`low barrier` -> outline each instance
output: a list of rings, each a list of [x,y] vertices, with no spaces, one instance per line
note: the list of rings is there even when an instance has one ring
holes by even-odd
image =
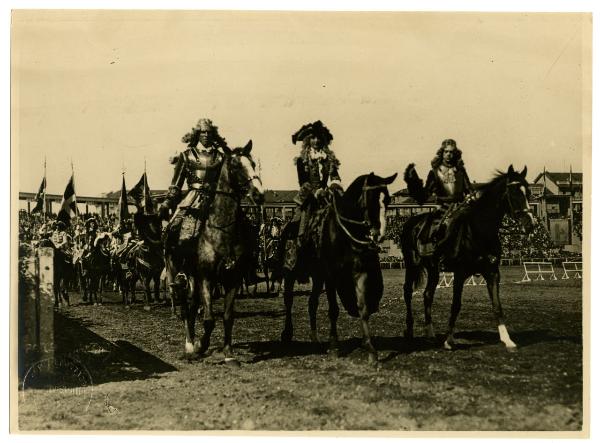
[[[445,272],[441,272],[440,275],[441,276],[440,281],[437,286],[437,288],[445,288],[449,287],[453,285],[454,277],[453,273]],[[465,281],[464,286],[477,286],[486,285],[485,279],[479,274],[475,274],[470,277]],[[476,276],[477,278],[478,281],[476,281]]]
[[[531,277],[535,275],[535,280],[545,280],[544,275],[545,275],[551,280],[557,280],[555,273],[553,264],[550,262],[533,261],[529,262],[523,262],[524,270],[525,274],[519,282],[527,282],[532,281]]]
[[[562,263],[564,273],[563,274],[562,279],[569,279],[569,273],[573,273],[573,278],[578,279],[582,279],[583,267],[581,261],[574,262],[566,261]]]

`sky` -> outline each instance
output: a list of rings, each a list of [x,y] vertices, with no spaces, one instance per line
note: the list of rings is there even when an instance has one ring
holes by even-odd
[[[320,118],[335,136],[331,146],[340,160],[342,181],[346,186],[357,176],[372,171],[382,176],[400,172],[413,161],[422,177],[426,177],[431,159],[444,138],[456,139],[472,180],[487,181],[497,169],[506,170],[511,163],[520,169],[527,164],[530,180],[545,168],[550,171],[582,171],[582,154],[591,150],[585,128],[590,86],[590,14],[501,13],[312,12],[90,11],[16,11],[12,18],[11,87],[12,146],[18,160],[19,191],[35,192],[41,182],[45,157],[48,192],[61,194],[74,167],[77,195],[93,196],[120,189],[122,171],[130,188],[146,169],[152,189],[167,189],[173,172],[168,158],[185,148],[180,138],[202,117],[211,118],[231,146],[242,146],[252,138],[254,157],[260,160],[262,180],[267,189],[296,189],[297,181],[293,160],[301,148],[292,144],[291,135],[304,124]],[[400,177],[390,189],[405,187]]]

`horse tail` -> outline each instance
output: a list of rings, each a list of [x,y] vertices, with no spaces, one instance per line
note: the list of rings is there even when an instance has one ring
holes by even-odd
[[[414,282],[413,289],[420,287],[426,276],[426,269],[422,259],[418,252],[417,243],[417,238],[420,227],[426,219],[427,214],[419,214],[411,217],[403,224],[400,237],[401,248],[404,260],[406,271],[405,280]]]
[[[404,174],[404,180],[407,184],[408,193],[412,198],[416,200],[419,205],[422,205],[428,199],[429,195],[423,184],[423,180],[419,177],[416,171],[414,163],[410,163],[406,168]]]

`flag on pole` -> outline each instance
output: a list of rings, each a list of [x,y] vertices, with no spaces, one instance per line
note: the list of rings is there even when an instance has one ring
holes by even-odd
[[[74,176],[72,175],[64,191],[60,209],[56,220],[63,221],[69,227],[71,223],[71,219],[78,215],[77,201],[76,198],[74,180]]]
[[[46,213],[46,177],[44,176],[37,193],[35,197],[36,205],[31,212],[34,213],[39,212]]]
[[[144,214],[150,214],[154,213],[154,209],[152,200],[150,196],[150,192],[148,184],[147,177],[145,171],[138,183],[130,190],[128,195],[132,197],[135,202],[138,211]]]
[[[122,181],[122,186],[120,195],[119,200],[119,215],[118,213],[119,220],[122,224],[129,216],[127,198],[127,194],[124,176],[123,174]]]

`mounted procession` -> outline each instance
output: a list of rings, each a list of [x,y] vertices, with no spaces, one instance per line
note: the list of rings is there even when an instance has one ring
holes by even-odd
[[[151,194],[146,171],[128,193],[123,175],[118,214],[103,217],[79,215],[73,175],[70,179],[58,214],[54,220],[45,207],[46,174],[36,197],[37,207],[20,222],[20,247],[52,247],[55,308],[70,304],[69,291],[81,292],[83,303],[103,305],[103,294],[117,290],[126,309],[136,307],[136,286],[143,286],[143,309],[150,310],[153,303],[164,303],[181,319],[184,335],[184,356],[189,360],[206,356],[216,322],[215,301],[223,299],[223,357],[226,364],[240,365],[233,350],[234,304],[245,284],[266,283],[266,292],[275,291],[275,282],[283,287],[284,318],[280,339],[287,347],[294,338],[293,307],[295,284],[310,284],[308,308],[311,341],[318,344],[317,311],[321,292],[327,295],[329,327],[329,351],[333,356],[340,353],[338,334],[339,301],[348,315],[357,319],[362,333],[362,344],[372,365],[381,361],[372,338],[371,317],[379,311],[384,291],[384,281],[380,263],[381,242],[386,238],[387,212],[391,199],[388,187],[396,180],[397,173],[384,178],[369,170],[342,185],[342,166],[333,149],[334,134],[319,120],[302,125],[291,137],[292,145],[301,148],[289,172],[296,171],[298,183],[294,215],[290,220],[265,216],[265,191],[252,150],[252,139],[243,147],[230,148],[211,119],[201,118],[181,140],[186,146],[170,160],[173,175],[167,193],[159,204]],[[521,172],[510,166],[487,183],[473,187],[455,139],[445,139],[436,153],[424,184],[412,162],[403,171],[409,195],[420,205],[433,202],[436,209],[411,216],[401,225],[400,246],[406,270],[403,292],[406,309],[405,338],[413,339],[412,293],[427,275],[423,292],[426,334],[433,339],[432,306],[441,271],[454,272],[452,305],[443,346],[452,349],[464,282],[476,273],[485,279],[501,341],[510,349],[516,346],[508,334],[499,295],[501,251],[500,228],[505,214],[519,224],[524,234],[531,232],[535,223],[528,201],[530,194],[526,166]],[[135,204],[135,214],[129,214],[128,200]],[[246,211],[248,200],[255,211]]]

